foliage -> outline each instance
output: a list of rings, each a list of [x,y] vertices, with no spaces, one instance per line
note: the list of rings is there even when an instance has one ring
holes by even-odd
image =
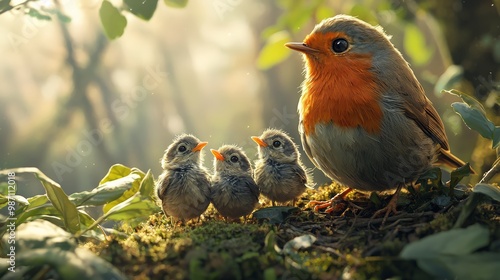
[[[157,8],[158,0],[146,0],[142,1],[130,0],[123,0],[120,6],[116,6],[108,0],[103,0],[99,11],[99,15],[104,32],[109,39],[115,39],[122,36],[127,25],[127,19],[124,13],[128,12],[143,20],[148,21],[152,18]],[[48,4],[46,0],[27,0],[13,5],[10,0],[0,0],[0,14],[4,13],[11,10],[16,9],[22,10],[26,14],[40,20],[51,20],[55,17],[60,21],[66,23],[70,22],[71,18],[64,14],[57,8],[48,8],[44,6]],[[166,6],[177,8],[184,8],[187,4],[189,0],[163,0]],[[58,2],[54,2],[58,7]]]
[[[286,12],[281,14],[274,25],[267,28],[262,32],[261,36],[265,41],[264,45],[259,54],[257,65],[260,69],[267,69],[277,65],[286,59],[289,55],[291,51],[283,47],[284,43],[291,41],[294,36],[299,34],[303,34],[303,30],[307,28],[311,23],[316,24],[322,20],[335,15],[337,11],[334,10],[331,4],[324,0],[306,1],[283,0],[278,2],[279,7]],[[399,10],[394,7],[390,1],[377,1],[371,4],[360,4],[354,3],[348,8],[342,12],[355,16],[374,25],[379,24],[379,18],[385,18],[394,17],[404,28],[404,36],[403,47],[411,62],[417,66],[423,66],[430,62],[436,51],[432,47],[430,48],[422,29],[414,21],[406,21],[402,16],[398,16]]]
[[[498,147],[500,143],[500,126],[496,126],[493,122],[489,120],[482,104],[473,97],[465,93],[455,90],[446,91],[444,92],[451,94],[456,95],[462,98],[463,102],[456,102],[452,104],[453,109],[460,115],[467,126],[472,129],[477,131],[479,134],[485,138],[492,140],[492,146],[494,149]]]
[[[76,259],[81,259],[81,265],[96,266],[94,271],[88,271],[94,275],[103,271],[100,266],[110,266],[106,264],[102,264],[100,260],[91,261],[92,254],[78,248],[73,238],[84,237],[102,241],[112,229],[105,228],[101,224],[106,221],[126,222],[132,224],[146,219],[153,213],[161,211],[154,198],[154,182],[150,171],[145,173],[136,168],[131,168],[118,164],[111,167],[108,173],[101,181],[99,185],[94,190],[75,193],[68,196],[59,185],[36,168],[25,168],[9,169],[0,171],[0,178],[7,178],[14,173],[16,178],[28,175],[34,175],[40,182],[45,190],[45,194],[27,198],[17,195],[11,195],[6,184],[0,185],[0,208],[8,207],[7,217],[2,217],[0,224],[0,233],[4,236],[4,240],[0,247],[6,255],[9,247],[6,238],[13,229],[11,221],[15,221],[19,265],[25,268],[23,273],[31,273],[32,268],[48,264],[53,265],[63,275],[70,270],[75,273],[83,269],[76,263],[72,263],[62,266],[58,266],[66,261],[66,257],[72,256]],[[98,207],[102,209],[103,214],[95,220],[89,213],[89,209]],[[63,247],[52,248],[50,244],[54,242],[61,242],[61,237],[68,239]],[[40,223],[41,219],[48,223]],[[54,231],[55,226],[61,228]],[[29,236],[37,236],[36,240]],[[37,234],[32,233],[37,230]]]

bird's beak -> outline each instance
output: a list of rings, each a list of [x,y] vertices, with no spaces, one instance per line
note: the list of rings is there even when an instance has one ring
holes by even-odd
[[[209,142],[201,142],[191,150],[193,151],[191,152],[197,152],[202,150],[208,143]]]
[[[286,43],[285,46],[293,50],[295,50],[306,54],[310,54],[320,52],[319,50],[312,48],[308,46],[304,43],[300,42],[289,42],[291,43]]]
[[[214,149],[211,149],[212,154],[214,155],[217,160],[224,161],[225,159],[223,155],[221,153]]]
[[[263,140],[256,136],[253,136],[250,138],[260,146],[262,147],[266,147],[268,146]]]

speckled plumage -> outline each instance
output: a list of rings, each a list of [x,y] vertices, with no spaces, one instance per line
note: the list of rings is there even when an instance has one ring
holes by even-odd
[[[254,178],[262,194],[273,202],[278,202],[282,203],[294,200],[298,197],[305,191],[307,187],[312,187],[312,180],[306,169],[300,160],[300,154],[297,147],[290,137],[285,132],[275,129],[267,129],[260,137],[252,137],[258,144],[258,152],[259,158],[255,162],[255,167]]]
[[[162,207],[165,214],[181,220],[187,220],[199,217],[207,208],[210,202],[210,186],[209,175],[205,168],[202,166],[201,149],[206,143],[202,142],[194,136],[183,134],[176,138],[172,144],[167,149],[161,163],[163,170],[156,183],[157,195],[162,200]]]
[[[240,217],[249,215],[255,208],[258,204],[259,189],[252,177],[252,169],[251,164],[247,156],[239,147],[231,145],[225,145],[217,150],[211,150],[216,156],[214,163],[214,174],[212,178],[211,197],[212,203],[218,212],[224,217],[232,219],[236,219]]]

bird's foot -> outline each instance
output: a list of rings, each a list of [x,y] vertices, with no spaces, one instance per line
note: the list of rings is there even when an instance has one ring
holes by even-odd
[[[400,189],[401,191],[402,186],[399,186],[396,190],[395,194],[393,195],[388,204],[388,205],[383,208],[376,211],[371,218],[372,219],[384,213],[385,213],[384,217],[381,224],[382,227],[385,223],[390,213],[397,214],[397,203],[399,195]]]
[[[321,209],[325,209],[324,213],[339,212],[345,208],[345,204],[341,202],[345,202],[345,196],[353,190],[349,188],[342,192],[336,195],[332,198],[330,200],[324,201],[316,201],[314,200],[309,202],[309,206],[315,206],[313,207],[314,211],[318,211]]]

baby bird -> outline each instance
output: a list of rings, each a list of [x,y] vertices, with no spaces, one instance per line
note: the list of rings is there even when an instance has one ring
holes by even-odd
[[[227,217],[232,220],[237,219],[242,216],[246,216],[250,214],[258,204],[259,193],[259,189],[252,177],[252,169],[251,164],[248,158],[241,148],[231,145],[225,145],[216,150],[212,149],[211,152],[215,156],[214,165],[214,174],[212,178],[212,191],[211,193],[212,203],[216,209],[227,221]]]
[[[255,136],[251,137],[258,145],[258,159],[255,163],[255,179],[257,184],[260,188],[261,193],[266,197],[272,201],[274,207],[276,202],[284,203],[291,200],[294,206],[297,198],[308,188],[313,188],[311,176],[308,173],[300,160],[300,154],[296,145],[289,136],[283,131],[275,129],[268,129],[259,137]]]
[[[167,215],[182,221],[189,220],[200,216],[207,208],[210,202],[210,187],[209,174],[202,165],[201,151],[207,144],[207,142],[202,142],[197,138],[191,135],[183,134],[174,139],[174,141],[167,149],[161,161],[161,165],[164,170],[157,180],[156,185],[157,196],[161,199],[163,211]]]

